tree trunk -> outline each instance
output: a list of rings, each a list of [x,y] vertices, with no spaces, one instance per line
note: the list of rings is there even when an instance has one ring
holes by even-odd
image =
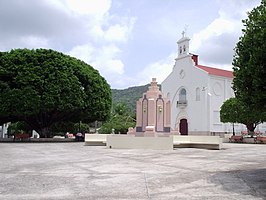
[[[235,135],[234,122],[233,124],[232,122],[233,130],[233,136],[235,136]]]
[[[250,124],[246,124],[246,126],[248,130],[248,134],[251,135],[252,138],[254,135],[254,131],[256,127],[256,124],[254,123],[248,123]]]
[[[51,136],[51,134],[49,130],[49,127],[45,127],[43,128],[39,131],[40,133],[40,137],[45,138],[50,138]]]

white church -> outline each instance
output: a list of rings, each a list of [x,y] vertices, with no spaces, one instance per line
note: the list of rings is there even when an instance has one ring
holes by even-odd
[[[198,55],[189,54],[189,38],[184,36],[177,42],[178,46],[178,56],[175,60],[175,64],[172,71],[165,80],[161,83],[162,91],[171,101],[171,128],[178,131],[182,135],[220,135],[222,136],[226,133],[232,133],[233,124],[229,123],[222,123],[220,120],[220,108],[224,101],[235,95],[232,89],[233,73],[234,72],[225,70],[204,66],[199,64]],[[235,133],[239,133],[247,130],[245,125],[239,124],[234,124]],[[256,131],[265,133],[266,127],[265,123],[257,126]]]

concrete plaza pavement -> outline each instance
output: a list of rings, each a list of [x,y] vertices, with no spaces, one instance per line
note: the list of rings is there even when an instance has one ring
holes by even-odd
[[[108,149],[103,146],[84,146],[84,143],[0,143],[0,200],[30,200],[45,199],[66,200],[93,199],[120,200],[135,199],[142,200],[155,199],[170,200],[174,199],[187,200],[209,199],[214,200],[246,200],[266,200],[266,145],[252,144],[235,144],[225,143],[222,150],[211,150],[191,148],[180,148],[172,150],[128,150]]]

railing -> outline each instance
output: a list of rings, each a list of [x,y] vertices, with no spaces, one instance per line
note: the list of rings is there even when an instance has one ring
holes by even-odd
[[[177,101],[177,107],[186,107],[187,105],[187,100],[180,100],[182,101]]]

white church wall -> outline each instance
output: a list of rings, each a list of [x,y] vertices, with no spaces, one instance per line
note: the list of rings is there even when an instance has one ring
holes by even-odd
[[[162,91],[171,101],[171,128],[174,129],[179,128],[179,123],[181,119],[186,119],[188,124],[188,130],[189,134],[203,134],[208,135],[214,132],[223,133],[232,132],[233,125],[230,123],[220,123],[220,108],[224,101],[235,95],[232,89],[232,78],[210,75],[202,67],[194,67],[197,62],[197,56],[188,54],[189,50],[189,38],[183,36],[178,42],[178,56],[172,71],[166,79],[161,83]],[[186,103],[181,105],[176,103],[179,101],[179,93],[182,89],[186,89]],[[246,131],[246,126],[239,124],[235,124],[234,128],[236,132]],[[266,130],[266,124],[262,124],[257,127],[256,131],[265,132]]]
[[[224,101],[231,97],[233,93],[231,88],[232,84],[232,79],[230,78],[214,76],[211,76],[210,81],[211,88],[210,92],[211,94],[210,99],[211,97],[210,106],[210,111],[211,109],[210,116],[210,131],[212,132],[216,132],[223,133],[227,132],[231,125],[229,124],[222,123],[220,120],[220,109]]]
[[[0,127],[0,138],[7,138],[8,127],[10,123],[6,123],[1,126]]]
[[[190,55],[177,59],[174,67],[171,73],[162,83],[162,92],[168,96],[171,101],[172,105],[171,114],[171,125],[173,129],[179,128],[179,123],[180,119],[184,118],[188,120],[188,128],[189,132],[204,132],[208,131],[207,115],[206,110],[208,109],[206,101],[204,88],[206,88],[208,84],[208,74],[205,72],[195,67]],[[177,106],[177,102],[179,99],[179,93],[182,88],[186,89],[187,106]],[[199,101],[196,101],[196,91],[197,87],[199,90]]]
[[[266,136],[266,123],[261,123],[263,124],[260,124],[256,127],[255,132],[259,132],[264,135]]]

